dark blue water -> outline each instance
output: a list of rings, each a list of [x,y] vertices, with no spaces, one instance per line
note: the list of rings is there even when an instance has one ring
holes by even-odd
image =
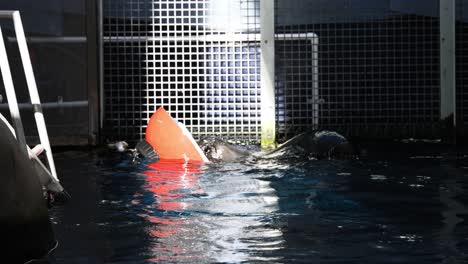
[[[405,145],[405,149],[389,151],[379,148],[368,150],[368,158],[357,160],[310,160],[297,157],[285,159],[278,158],[237,163],[202,165],[172,164],[161,162],[154,164],[134,164],[130,156],[114,153],[91,151],[66,151],[56,154],[56,161],[61,181],[72,196],[72,200],[64,206],[54,207],[51,212],[57,237],[60,244],[53,257],[57,263],[268,263],[468,263],[468,158],[451,150],[429,147],[417,152],[412,146]]]

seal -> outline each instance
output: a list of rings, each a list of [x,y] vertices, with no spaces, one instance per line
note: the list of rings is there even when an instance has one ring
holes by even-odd
[[[208,159],[213,162],[229,162],[238,161],[253,156],[256,158],[272,158],[277,157],[304,156],[318,159],[333,158],[351,158],[355,156],[355,152],[353,147],[345,137],[334,131],[318,131],[316,132],[307,132],[299,134],[282,144],[274,150],[266,153],[257,154],[247,150],[216,137],[206,137],[201,139],[198,143]]]
[[[329,159],[333,158],[342,159],[346,159],[353,158],[357,156],[353,147],[345,137],[334,131],[318,131],[314,132],[305,132],[295,136],[279,146],[275,150],[264,153],[256,153],[245,147],[233,144],[219,137],[211,136],[202,137],[197,143],[203,153],[210,162],[232,162],[244,160],[250,158],[256,159],[269,158],[284,158],[301,156],[318,159]],[[136,156],[140,155],[145,158],[156,160],[160,159],[157,150],[152,147],[149,143],[144,140],[137,144],[136,149],[127,149],[128,144],[120,142],[116,143],[111,147],[120,151],[119,146],[123,146],[121,149],[132,152]]]
[[[284,153],[301,153],[310,157],[319,159],[330,158],[349,158],[355,156],[355,150],[346,138],[338,133],[333,131],[317,131],[315,132],[305,132],[297,135],[284,143],[274,150],[266,154],[265,157],[270,157],[280,155],[284,155]]]
[[[207,158],[212,162],[222,162],[220,161],[228,162],[232,162],[241,160],[251,155],[249,151],[245,149],[241,149],[240,147],[230,143],[226,141],[216,137],[203,137],[198,143]]]

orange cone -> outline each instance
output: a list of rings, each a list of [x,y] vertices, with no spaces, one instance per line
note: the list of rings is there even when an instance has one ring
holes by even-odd
[[[182,123],[177,122],[165,111],[163,107],[160,107],[151,117],[147,126],[145,139],[154,149],[159,155],[160,159],[173,160],[178,160],[202,162],[207,162],[209,161],[204,154],[189,132]]]

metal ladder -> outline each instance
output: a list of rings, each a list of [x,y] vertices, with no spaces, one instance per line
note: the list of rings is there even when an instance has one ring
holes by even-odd
[[[12,132],[16,137],[22,152],[29,157],[37,171],[42,184],[50,191],[59,192],[64,192],[63,188],[59,183],[54,162],[49,140],[36,83],[33,71],[22,22],[19,11],[0,11],[0,19],[12,19],[19,49],[25,75],[30,98],[39,135],[40,145],[38,145],[31,150],[28,146],[26,142],[23,125],[21,119],[15,89],[13,83],[2,31],[0,26],[0,69],[2,75],[13,127],[11,127],[4,117],[0,115],[2,121],[6,122]],[[48,168],[37,158],[44,150],[47,158]]]

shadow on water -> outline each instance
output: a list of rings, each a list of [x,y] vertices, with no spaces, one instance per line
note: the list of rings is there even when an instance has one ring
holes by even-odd
[[[457,162],[439,153],[381,153],[362,160],[312,160],[293,157],[282,159],[267,159],[235,163],[193,164],[164,162],[133,164],[131,157],[113,153],[107,155],[69,151],[57,154],[63,183],[73,196],[72,204],[52,209],[52,217],[60,244],[54,255],[58,263],[234,263],[247,262],[285,263],[290,262],[353,263],[464,263],[468,246],[466,221],[468,197],[468,159],[462,156]]]

